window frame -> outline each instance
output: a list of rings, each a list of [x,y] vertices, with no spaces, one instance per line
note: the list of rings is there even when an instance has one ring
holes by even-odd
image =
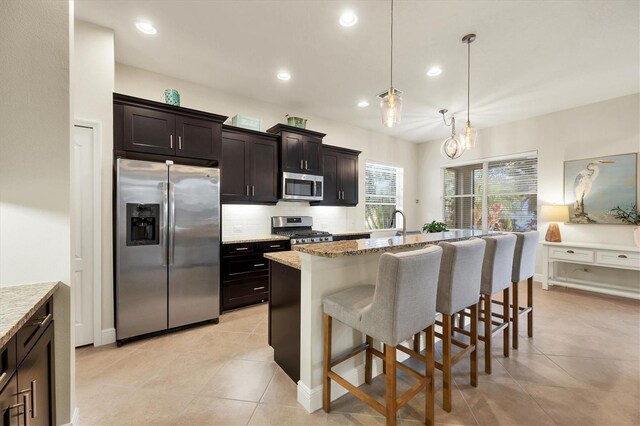
[[[389,228],[385,227],[381,228],[371,228],[367,219],[367,205],[395,205],[395,210],[402,210],[404,203],[404,167],[380,161],[372,160],[365,160],[364,175],[364,223],[365,229],[373,231],[395,229],[403,226],[403,222],[404,218],[400,215],[397,215],[395,224],[395,228]],[[367,191],[367,171],[369,165],[375,165],[395,169],[396,177],[396,186],[395,203],[369,203],[366,197],[371,196],[383,198],[391,198],[392,196],[379,195],[375,194],[369,194]]]

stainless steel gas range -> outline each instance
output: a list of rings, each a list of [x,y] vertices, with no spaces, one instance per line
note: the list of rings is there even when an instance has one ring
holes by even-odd
[[[289,237],[292,245],[299,244],[304,244],[324,242],[329,242],[333,241],[333,236],[329,232],[313,230],[313,218],[309,216],[273,216],[271,220],[271,229],[273,234],[282,236]]]

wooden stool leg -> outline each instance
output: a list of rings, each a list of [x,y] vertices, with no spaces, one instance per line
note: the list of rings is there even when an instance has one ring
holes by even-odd
[[[533,337],[533,277],[529,277],[527,281],[527,306],[532,309],[527,313],[528,327],[528,337]]]
[[[484,315],[484,343],[485,351],[484,355],[485,367],[485,371],[488,375],[492,373],[492,356],[491,352],[492,348],[492,309],[491,296],[483,295]]]
[[[396,348],[385,344],[386,353],[385,357],[386,371],[387,369],[386,380],[386,424],[389,426],[395,426],[397,423],[397,399],[396,395],[397,391],[396,374]]]
[[[372,349],[373,341],[372,337],[366,335],[366,343],[368,344],[368,348],[366,349],[365,366],[365,383],[371,384],[372,378],[372,360],[373,356]]]
[[[512,345],[514,349],[518,349],[518,344],[519,340],[518,335],[519,329],[518,324],[519,326],[519,314],[518,289],[519,283],[514,281],[513,286],[512,321],[513,328],[512,337]]]
[[[383,372],[383,374],[385,374],[387,373],[386,362],[385,360],[382,364]],[[387,345],[384,345],[383,343],[383,353],[386,361],[387,351]]]
[[[442,337],[442,346],[443,358],[442,362],[443,384],[443,409],[447,412],[451,412],[452,406],[452,381],[451,348],[451,315],[442,314],[442,321],[443,326]]]
[[[434,388],[434,326],[433,325],[426,329],[425,341],[426,349],[425,360],[426,364],[425,368],[426,374],[426,380],[427,380],[425,392],[426,392],[425,399],[425,424],[428,426],[434,426],[434,405],[435,403]]]
[[[420,332],[419,332],[414,335],[413,346],[413,350],[418,353],[420,353]]]
[[[510,312],[509,307],[510,293],[509,286],[503,290],[503,301],[505,301],[503,304],[503,321],[507,323],[507,327],[503,331],[503,357],[509,357],[510,338],[509,334],[511,325],[510,326],[509,313]]]
[[[332,322],[332,317],[323,313],[324,337],[323,366],[323,410],[328,413],[330,412],[331,389],[331,381],[328,374],[330,369],[331,359]]]
[[[474,346],[474,347],[470,354],[470,379],[472,387],[477,387],[478,370],[477,361],[477,351],[478,341],[477,337],[478,311],[478,304],[471,305],[470,337],[470,344]],[[489,317],[489,321],[491,321],[491,317]]]
[[[459,320],[458,321],[458,327],[462,329],[464,329],[466,324],[466,319],[464,314],[465,312],[464,308],[463,310],[460,311],[458,315]]]

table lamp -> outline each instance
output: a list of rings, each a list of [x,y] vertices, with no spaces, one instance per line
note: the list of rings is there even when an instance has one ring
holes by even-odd
[[[561,233],[557,222],[569,222],[569,213],[568,206],[564,205],[541,205],[540,220],[543,221],[551,222],[548,227],[545,238],[545,241],[552,242],[561,242]]]

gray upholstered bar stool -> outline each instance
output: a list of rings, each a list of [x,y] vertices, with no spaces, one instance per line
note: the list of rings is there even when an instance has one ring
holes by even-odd
[[[439,243],[443,250],[437,294],[437,311],[442,314],[442,321],[438,323],[442,328],[442,332],[435,335],[442,339],[442,363],[435,362],[436,368],[443,371],[443,407],[446,412],[451,412],[452,388],[452,366],[459,362],[469,352],[471,365],[470,380],[472,386],[477,386],[477,304],[479,299],[482,268],[486,242],[481,239],[471,239],[452,243],[443,242]],[[471,311],[470,320],[469,344],[464,343],[452,337],[452,316],[468,307]],[[452,357],[452,344],[463,349]]]
[[[513,348],[518,350],[519,317],[527,313],[528,336],[533,338],[533,277],[535,272],[536,254],[536,249],[539,237],[539,233],[536,230],[522,233],[512,233],[517,237],[514,255],[512,274],[513,303],[512,304],[512,334]],[[527,279],[527,307],[520,308],[519,304],[518,293],[519,282]]]
[[[434,425],[434,387],[433,380],[434,358],[434,341],[433,328],[436,312],[436,297],[442,249],[435,245],[423,249],[395,254],[385,253],[380,257],[376,285],[363,285],[350,288],[328,296],[323,300],[324,318],[323,389],[323,407],[326,412],[330,412],[331,380],[333,380],[386,417],[387,425],[395,425],[397,421],[397,411],[424,388],[426,393],[425,420],[426,425]],[[372,377],[372,356],[376,355],[384,360],[386,378],[386,405],[382,404],[334,372],[332,367],[366,350],[365,381],[370,384]],[[333,318],[366,335],[366,342],[343,356],[332,359],[332,322]],[[428,328],[426,354],[422,355],[399,345],[424,328]],[[396,366],[417,379],[418,383],[397,399]],[[425,363],[425,375],[403,364],[396,361],[396,348]],[[373,347],[373,338],[384,343],[384,353]]]
[[[482,238],[486,243],[482,274],[481,291],[481,300],[482,304],[481,319],[484,325],[484,333],[478,339],[484,342],[485,350],[485,371],[488,375],[492,373],[491,357],[492,339],[494,335],[502,331],[503,335],[503,355],[508,358],[510,345],[509,338],[510,326],[509,300],[509,288],[510,288],[515,247],[517,238],[513,233]],[[492,295],[501,291],[503,292],[502,300],[508,302],[502,303],[503,311],[500,321],[494,320],[492,312]]]

